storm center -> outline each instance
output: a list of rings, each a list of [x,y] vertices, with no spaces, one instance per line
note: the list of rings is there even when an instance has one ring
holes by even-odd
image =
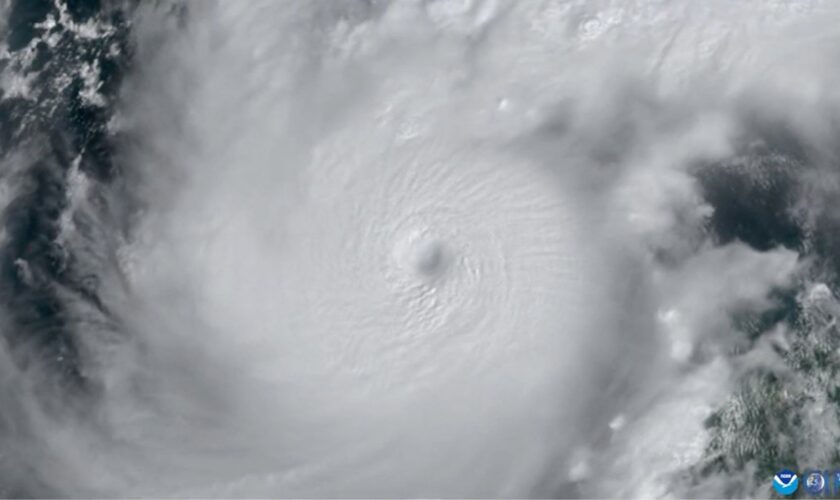
[[[397,258],[401,266],[412,273],[427,278],[438,276],[446,270],[448,257],[446,246],[442,241],[426,233],[414,233],[398,245],[396,250]]]

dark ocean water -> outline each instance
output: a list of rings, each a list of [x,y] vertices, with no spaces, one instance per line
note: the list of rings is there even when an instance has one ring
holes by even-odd
[[[74,23],[94,23],[108,30],[103,36],[85,37],[62,23],[45,26],[48,16],[59,16],[55,1],[13,1],[4,11],[4,34],[6,50],[1,62],[3,74],[28,79],[28,91],[23,95],[0,90],[1,149],[4,180],[15,187],[3,207],[4,241],[0,258],[4,337],[12,362],[42,375],[36,383],[47,387],[38,403],[57,419],[68,413],[83,415],[98,393],[98,382],[89,377],[79,352],[78,340],[89,326],[90,313],[81,318],[76,304],[82,302],[105,323],[112,320],[100,297],[98,275],[113,263],[113,236],[104,232],[119,229],[108,206],[108,191],[114,189],[120,171],[115,150],[118,140],[107,131],[123,73],[128,70],[130,59],[127,16],[131,10],[122,5],[103,5],[97,1],[67,1],[65,20]],[[7,497],[60,495],[61,490],[23,457],[4,453],[0,463],[0,492]],[[89,192],[93,209],[72,213],[78,231],[73,241],[59,241],[61,220],[70,205],[68,179],[74,169],[91,179],[96,187]],[[26,422],[19,422],[4,412],[2,432],[9,441],[26,438]],[[20,388],[4,386],[4,408],[13,412]],[[100,101],[92,102],[83,95],[90,90],[85,78],[93,78]]]

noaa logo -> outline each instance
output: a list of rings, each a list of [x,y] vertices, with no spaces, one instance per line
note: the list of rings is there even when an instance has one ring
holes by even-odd
[[[786,496],[793,494],[797,489],[799,482],[797,475],[791,471],[786,469],[776,473],[773,479],[773,486],[776,492],[781,495]]]
[[[810,471],[805,473],[804,478],[804,489],[812,495],[820,495],[823,491],[825,489],[826,483],[824,475],[818,471]]]

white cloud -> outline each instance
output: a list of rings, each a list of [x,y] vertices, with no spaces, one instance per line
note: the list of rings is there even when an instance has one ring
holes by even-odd
[[[713,210],[699,191],[695,169],[736,155],[750,126],[743,117],[758,104],[765,119],[789,116],[797,131],[818,146],[825,144],[823,107],[836,107],[836,75],[830,70],[838,11],[830,3],[745,1],[444,2],[386,4],[275,2],[190,4],[184,28],[166,25],[152,7],[143,7],[137,22],[137,69],[127,83],[117,127],[137,142],[127,155],[127,178],[144,204],[119,255],[129,292],[110,301],[132,339],[113,346],[91,341],[105,389],[99,429],[55,437],[79,481],[65,486],[73,494],[224,496],[551,496],[566,492],[606,496],[673,495],[672,476],[699,460],[707,443],[703,420],[728,395],[734,374],[728,353],[737,341],[729,316],[738,309],[766,310],[771,290],[790,285],[804,266],[792,250],[757,251],[737,242],[717,246],[706,227]]]

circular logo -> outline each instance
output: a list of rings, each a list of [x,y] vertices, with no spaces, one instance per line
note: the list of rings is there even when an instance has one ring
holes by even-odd
[[[817,495],[821,494],[825,487],[825,478],[821,472],[817,471],[807,471],[804,476],[804,487],[807,492],[813,495]]]
[[[792,471],[786,469],[776,473],[773,479],[773,486],[776,492],[781,495],[786,496],[793,494],[797,489],[799,482],[798,476]]]

